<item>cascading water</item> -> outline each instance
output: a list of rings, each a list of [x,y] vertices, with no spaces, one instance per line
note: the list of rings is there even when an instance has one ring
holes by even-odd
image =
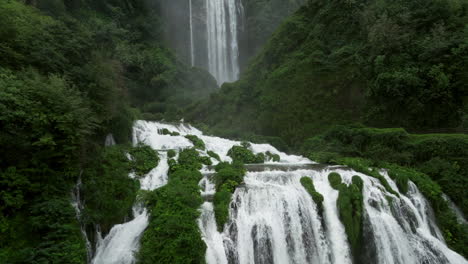
[[[206,259],[207,264],[264,264],[277,263],[281,264],[324,263],[335,263],[339,264],[354,263],[344,226],[341,222],[337,205],[338,191],[332,188],[328,179],[329,172],[338,172],[345,184],[350,184],[353,176],[358,175],[363,181],[363,238],[364,258],[360,263],[392,263],[396,264],[413,263],[437,264],[442,263],[462,264],[468,262],[461,256],[447,247],[434,219],[434,214],[429,204],[413,182],[409,182],[407,194],[400,193],[396,184],[385,171],[380,171],[399,196],[387,192],[378,179],[354,171],[346,167],[320,165],[300,156],[288,155],[267,144],[251,144],[251,150],[256,153],[269,151],[280,156],[280,162],[270,162],[260,165],[246,165],[247,171],[243,182],[233,194],[229,210],[229,219],[222,232],[218,232],[212,199],[216,191],[213,182],[214,171],[205,166],[201,171],[204,176],[200,183],[200,194],[205,200],[200,209],[201,213],[198,223],[202,237],[207,246]],[[142,142],[157,150],[180,149],[194,147],[192,143],[183,136],[190,134],[196,135],[205,142],[206,150],[199,153],[206,156],[208,150],[217,153],[222,161],[232,161],[226,154],[232,146],[242,144],[239,142],[205,135],[200,131],[188,125],[138,121],[134,127],[134,142]],[[145,209],[135,208],[135,219],[128,223],[114,227],[106,238],[102,240],[93,263],[133,263],[132,252],[138,249],[138,241],[148,222],[148,217]],[[141,181],[142,187],[151,190],[167,182],[167,158],[163,154],[160,164]],[[299,181],[303,177],[309,177],[313,181],[316,191],[323,195],[323,209],[320,215],[317,205]],[[179,133],[179,136],[163,135],[163,129]],[[219,162],[212,158],[213,164]]]
[[[206,0],[206,19],[207,39],[208,61],[208,70],[216,79],[219,85],[225,82],[231,82],[237,80],[239,73],[239,56],[238,33],[243,17],[243,8],[241,0]]]

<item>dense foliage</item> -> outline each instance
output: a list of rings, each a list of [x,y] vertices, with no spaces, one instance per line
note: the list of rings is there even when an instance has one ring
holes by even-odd
[[[259,153],[256,155],[246,146],[234,146],[228,151],[227,155],[233,159],[233,161],[235,161],[240,162],[245,164],[250,163],[263,163],[265,159],[265,157],[263,153]]]
[[[82,220],[89,226],[100,224],[105,232],[113,224],[121,222],[128,214],[138,186],[135,181],[127,178],[130,165],[120,148],[101,149],[106,134],[112,133],[119,144],[129,142],[132,123],[139,113],[133,107],[137,107],[149,117],[179,118],[180,107],[216,88],[215,80],[205,72],[185,66],[161,43],[159,31],[162,26],[157,5],[149,1],[139,0],[78,0],[56,1],[42,0],[28,1],[10,0],[0,2],[0,234],[0,263],[84,263],[86,259],[85,246],[71,201],[71,190],[81,174],[83,179],[83,190],[86,207]],[[141,173],[146,172],[153,165],[145,162],[134,167]]]
[[[197,220],[200,215],[199,208],[203,201],[200,194],[200,190],[198,184],[202,177],[201,173],[198,171],[202,166],[198,152],[193,149],[186,149],[180,152],[178,162],[171,165],[168,184],[154,191],[147,195],[147,206],[151,213],[149,225],[142,238],[141,243],[141,248],[137,255],[138,263],[189,263],[198,264],[204,261],[206,246],[202,240],[200,232],[197,225]]]
[[[102,149],[83,169],[82,180],[83,187],[82,190],[82,196],[85,207],[81,221],[92,229],[94,225],[99,224],[103,233],[106,234],[113,225],[123,223],[126,218],[132,215],[131,210],[135,200],[137,192],[139,189],[139,183],[136,179],[132,179],[128,177],[133,165],[126,157],[127,148],[119,146],[113,146]]]
[[[238,186],[243,182],[243,178],[246,172],[244,168],[242,163],[236,162],[231,164],[226,162],[220,162],[215,168],[216,172],[215,177],[215,183],[217,192],[215,194],[213,202],[215,215],[218,231],[222,232],[224,226],[227,222],[229,217],[229,207],[231,200],[232,195]]]
[[[141,143],[136,146],[130,149],[129,153],[132,159],[131,164],[133,170],[138,177],[142,177],[148,173],[154,168],[158,166],[159,158],[157,151],[154,150],[149,146]]]
[[[468,94],[466,76],[468,53],[468,40],[466,36],[467,2],[439,1],[368,1],[364,3],[357,1],[335,1],[309,0],[307,6],[302,8],[281,25],[238,82],[224,85],[220,91],[190,110],[187,114],[190,118],[221,130],[247,131],[254,133],[280,137],[290,145],[299,146],[306,137],[322,132],[333,124],[360,121],[370,125],[390,127],[403,127],[418,131],[453,128],[466,131],[467,107],[466,99]]]

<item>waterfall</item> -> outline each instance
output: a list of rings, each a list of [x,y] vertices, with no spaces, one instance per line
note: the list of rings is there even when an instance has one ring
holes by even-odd
[[[238,33],[243,15],[243,9],[241,0],[206,0],[206,20],[207,40],[208,62],[208,70],[216,79],[219,85],[225,82],[231,82],[237,80],[239,73],[239,58]]]
[[[80,229],[85,242],[87,254],[87,262],[89,262],[92,255],[92,247],[86,232],[85,227],[81,220],[82,212],[84,208],[84,206],[81,199],[81,188],[82,184],[81,175],[82,172],[80,172],[80,175],[75,186],[74,187],[72,191],[72,206],[74,207],[76,215],[77,220],[80,222]]]
[[[193,33],[194,35],[193,24],[193,15],[192,4],[192,0],[189,0],[189,14],[190,34],[190,46],[191,60],[191,64],[192,68],[195,64],[194,43],[194,38]]]
[[[213,200],[216,191],[213,177],[215,173],[211,167],[204,166],[201,172],[204,177],[199,183],[201,195],[205,201],[200,208],[198,224],[202,238],[207,247],[205,258],[207,264],[296,264],[311,263],[330,264],[334,263],[349,264],[354,262],[344,225],[340,219],[340,211],[337,206],[339,192],[331,187],[327,176],[332,172],[339,173],[344,184],[350,185],[353,175],[362,178],[363,212],[362,246],[364,250],[362,263],[404,264],[411,263],[437,264],[444,263],[459,264],[468,263],[462,256],[448,248],[436,223],[434,213],[429,203],[413,182],[409,181],[407,194],[400,193],[397,185],[384,170],[380,172],[399,195],[389,194],[379,180],[343,166],[330,166],[317,164],[304,157],[286,154],[267,144],[251,144],[250,148],[254,153],[269,152],[280,156],[280,161],[246,165],[247,172],[242,183],[233,193],[229,209],[229,219],[220,233],[217,228]],[[177,151],[194,145],[183,136],[190,134],[198,136],[205,144],[206,150],[199,150],[200,155],[207,156],[208,151],[213,151],[224,161],[231,161],[227,153],[231,147],[242,142],[204,135],[199,129],[182,123],[175,124],[156,122],[136,121],[133,130],[133,141],[144,143],[159,151],[161,160],[158,166],[140,180],[142,189],[153,190],[167,183],[168,164],[165,150],[173,149]],[[139,240],[148,224],[148,212],[137,204],[134,208],[134,219],[124,224],[115,226],[105,238],[99,240],[97,252],[92,264],[129,264],[134,262],[133,253],[138,250]],[[299,180],[304,177],[311,178],[316,190],[324,197],[321,211]],[[164,129],[179,133],[172,136],[161,133]],[[214,165],[219,161],[212,158]]]

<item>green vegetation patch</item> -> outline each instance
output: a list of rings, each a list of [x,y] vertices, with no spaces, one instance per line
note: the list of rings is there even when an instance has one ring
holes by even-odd
[[[168,158],[170,159],[175,157],[177,153],[175,152],[177,151],[170,149],[172,150],[168,150],[167,153]]]
[[[319,215],[323,217],[323,202],[324,198],[323,195],[316,191],[313,183],[312,179],[308,177],[302,177],[300,180],[300,181],[302,185],[310,195],[317,206],[318,211]]]
[[[203,150],[205,150],[205,145],[203,141],[198,137],[194,135],[186,135],[185,138],[189,139],[192,143],[196,149]]]
[[[198,171],[202,165],[199,158],[198,152],[194,149],[185,149],[180,152],[178,162],[172,159],[170,161],[171,167],[168,184],[146,195],[147,206],[151,213],[148,227],[144,233],[141,242],[141,248],[137,255],[137,261],[142,264],[163,263],[171,264],[174,263],[204,263],[206,246],[202,239],[197,223],[200,213],[199,208],[203,202],[198,184],[202,178],[202,174]]]
[[[345,229],[354,259],[357,260],[360,256],[362,240],[363,216],[363,197],[362,193],[363,181],[359,176],[353,176],[352,183],[348,186],[342,182],[338,188],[339,193],[337,201],[337,205],[340,219],[344,225]]]
[[[266,156],[262,153],[257,154],[257,155],[253,154],[253,152],[245,146],[234,146],[228,151],[227,155],[233,159],[233,161],[240,162],[245,164],[258,163],[264,163],[265,157]]]
[[[328,177],[329,182],[332,187],[333,188],[337,190],[342,182],[341,175],[339,173],[333,172],[329,174]]]
[[[132,158],[131,164],[132,168],[137,176],[138,177],[142,177],[148,173],[157,166],[159,162],[159,158],[158,153],[149,146],[142,143],[139,143],[137,146],[130,149],[129,152]]]
[[[218,164],[215,168],[216,172],[215,177],[216,191],[213,202],[218,231],[222,232],[225,223],[227,223],[229,215],[229,206],[231,199],[232,195],[237,187],[242,183],[246,171],[241,163],[236,162],[232,164],[225,162],[223,162]]]
[[[166,128],[164,128],[159,132],[163,135],[178,136],[181,134],[175,131],[171,131]]]
[[[280,160],[280,156],[278,154],[274,154],[269,151],[268,150],[265,154],[267,160],[275,162],[279,162]]]
[[[368,160],[359,158],[342,158],[337,161],[341,164],[347,165],[356,171],[372,177],[377,178],[384,187],[386,191],[398,197],[399,197],[399,195],[396,191],[392,189],[385,177],[380,174],[377,168],[373,167],[372,166],[373,163]]]
[[[207,154],[211,157],[215,159],[220,162],[221,160],[218,154],[212,151],[208,151]]]
[[[92,160],[88,167],[83,170],[82,181],[83,181],[82,196],[86,205],[83,214],[83,223],[91,225],[99,223],[104,233],[107,233],[113,225],[121,223],[126,217],[131,215],[131,209],[135,201],[137,193],[139,189],[139,183],[136,179],[132,179],[128,177],[130,171],[133,165],[127,158],[125,154],[126,148],[119,145],[103,148]]]

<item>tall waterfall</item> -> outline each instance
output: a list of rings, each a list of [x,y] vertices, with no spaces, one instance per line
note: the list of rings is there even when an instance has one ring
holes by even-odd
[[[238,58],[239,54],[238,37],[238,31],[239,21],[243,15],[243,8],[240,0],[206,0],[207,23],[208,61],[209,72],[216,78],[219,84],[235,81],[238,77],[239,73],[239,63]]]
[[[466,259],[448,248],[435,221],[433,209],[414,183],[410,182],[407,194],[400,193],[396,184],[385,171],[381,172],[395,191],[399,193],[399,197],[386,191],[378,179],[354,171],[346,167],[320,165],[300,156],[288,155],[267,144],[251,144],[251,150],[256,153],[269,151],[280,156],[280,162],[269,162],[259,165],[246,165],[247,172],[242,185],[237,188],[232,197],[229,214],[229,219],[222,232],[218,232],[212,199],[216,192],[213,180],[214,171],[205,166],[201,171],[204,176],[200,183],[200,194],[205,200],[200,209],[201,214],[198,223],[201,235],[207,246],[206,259],[207,264],[275,264],[330,263],[343,264],[354,263],[344,226],[341,221],[337,207],[338,191],[332,188],[328,179],[329,172],[338,172],[345,184],[350,184],[353,176],[357,174],[363,181],[363,246],[365,253],[363,264],[370,263],[398,264],[411,263],[437,264],[444,263],[459,264],[468,263]],[[201,155],[207,156],[207,151],[212,151],[218,154],[223,161],[232,161],[226,154],[232,146],[241,144],[241,142],[206,135],[189,125],[139,121],[134,126],[134,142],[141,142],[159,150],[175,149],[176,151],[194,146],[185,136],[189,134],[197,135],[205,143],[206,151],[199,151]],[[135,205],[135,218],[127,223],[115,226],[107,236],[100,242],[93,264],[130,264],[134,262],[133,252],[138,250],[138,241],[148,224],[148,215],[145,209]],[[152,190],[164,184],[167,180],[167,156],[161,153],[161,163],[141,181],[142,188]],[[317,205],[299,181],[304,177],[309,177],[313,181],[316,191],[324,196],[322,215],[320,214]],[[162,129],[180,133],[178,136],[163,135]],[[212,158],[213,164],[219,162]]]

